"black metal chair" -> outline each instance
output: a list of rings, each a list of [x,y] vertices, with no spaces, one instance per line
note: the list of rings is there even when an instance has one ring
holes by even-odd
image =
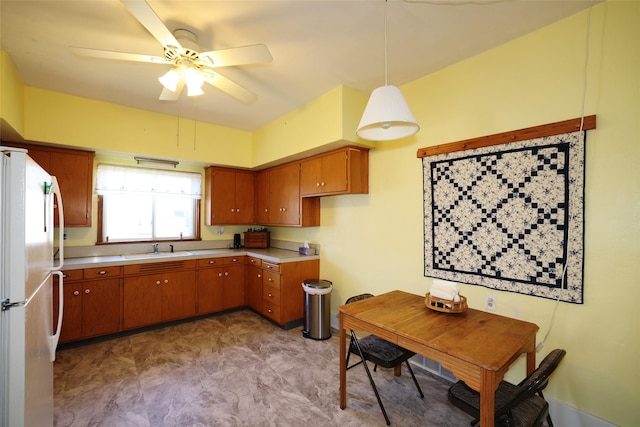
[[[346,370],[350,369],[362,363],[373,389],[387,425],[390,425],[390,421],[384,407],[369,368],[367,364],[367,360],[375,364],[374,369],[374,373],[379,365],[385,368],[393,368],[399,376],[401,364],[405,362],[408,369],[418,390],[420,397],[423,399],[424,395],[408,361],[415,353],[387,341],[374,335],[369,335],[359,339],[356,336],[355,332],[351,329],[351,338],[346,360]],[[368,293],[351,297],[345,302],[347,304],[373,297],[373,295]],[[361,360],[349,366],[349,359],[351,353],[359,356]]]
[[[549,407],[541,391],[547,386],[549,378],[567,352],[561,349],[555,349],[546,356],[535,371],[517,385],[502,380],[495,394],[495,426],[500,427],[540,427],[546,418],[549,427],[554,427],[548,411]],[[450,387],[448,395],[449,401],[456,406],[476,418],[470,423],[473,427],[479,422],[480,410],[480,398],[479,393],[469,387],[462,381],[459,381]]]

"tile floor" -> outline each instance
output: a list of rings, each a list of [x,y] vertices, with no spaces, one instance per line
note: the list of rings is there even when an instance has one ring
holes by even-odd
[[[363,368],[355,367],[347,372],[347,409],[339,409],[339,341],[336,332],[330,340],[320,341],[303,338],[299,327],[285,332],[248,309],[60,350],[55,365],[55,426],[296,426],[384,426],[385,422]],[[400,377],[394,377],[392,371],[379,368],[373,375],[393,426],[468,426],[471,418],[448,403],[446,395],[449,384],[419,368],[414,369],[426,397],[421,400],[407,371]]]

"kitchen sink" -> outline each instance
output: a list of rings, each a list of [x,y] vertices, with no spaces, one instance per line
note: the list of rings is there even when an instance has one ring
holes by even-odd
[[[166,258],[171,257],[188,256],[193,254],[188,251],[177,251],[175,252],[161,252],[153,253],[155,252],[132,254],[128,254],[122,255],[122,258],[129,260],[141,259],[145,259]]]

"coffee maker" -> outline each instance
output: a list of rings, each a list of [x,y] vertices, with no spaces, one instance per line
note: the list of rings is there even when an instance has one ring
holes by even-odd
[[[236,248],[241,248],[241,236],[239,233],[235,233],[237,234],[234,234],[234,240],[233,247]]]

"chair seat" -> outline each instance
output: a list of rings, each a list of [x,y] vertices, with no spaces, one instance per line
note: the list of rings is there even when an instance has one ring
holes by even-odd
[[[541,426],[548,414],[548,403],[542,398],[535,395],[531,395],[510,410],[511,420],[507,413],[496,420],[496,427],[528,427]],[[470,388],[463,381],[459,381],[449,388],[449,401],[456,406],[474,417],[479,418],[480,410],[480,397],[478,392]],[[495,402],[496,410],[503,407],[510,402],[513,397],[518,393],[519,389],[517,386],[503,380],[496,391],[495,398]]]
[[[366,359],[369,360],[375,364],[387,368],[392,368],[402,363],[416,354],[387,341],[379,338],[373,335],[369,335],[358,339],[359,344]],[[357,350],[353,349],[352,351],[357,354]]]

